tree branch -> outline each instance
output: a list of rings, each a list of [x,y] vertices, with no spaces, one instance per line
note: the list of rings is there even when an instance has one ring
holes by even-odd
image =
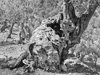
[[[81,23],[80,21],[81,24],[78,25],[80,25],[79,32],[79,38],[83,33],[85,29],[86,31],[86,29],[91,18],[99,4],[98,4],[97,0],[96,3],[93,5],[89,5],[88,14],[83,14],[80,19]]]
[[[70,3],[72,2],[67,2],[70,0],[65,0],[66,2],[66,9],[68,6],[68,14],[70,19],[74,24],[77,28],[74,29],[72,33],[71,31],[69,34],[69,40],[67,40],[72,42],[70,43],[68,43],[66,48],[62,51],[61,58],[61,63],[67,58],[68,54],[68,50],[76,44],[78,44],[80,41],[81,36],[86,29],[91,18],[99,4],[98,4],[97,0],[96,3],[92,4],[94,5],[89,5],[88,13],[89,12],[88,14],[83,14],[79,19],[75,14],[75,10],[72,4]]]
[[[69,17],[76,27],[77,20],[79,18],[76,16],[74,7],[71,2],[69,3],[68,4],[68,13]]]
[[[75,26],[78,18],[77,16],[76,16],[74,7],[70,1],[71,0],[64,0],[65,4],[66,2],[65,7],[67,9],[64,9],[68,11],[66,12],[65,13],[69,15],[69,17],[74,24]]]

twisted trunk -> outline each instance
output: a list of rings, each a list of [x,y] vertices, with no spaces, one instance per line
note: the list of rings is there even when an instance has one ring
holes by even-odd
[[[72,21],[75,26],[75,28],[72,33],[71,31],[69,34],[69,40],[67,40],[71,42],[72,43],[68,43],[67,47],[64,49],[63,50],[61,56],[61,60],[62,64],[63,62],[67,57],[68,53],[68,50],[76,44],[80,43],[80,40],[81,36],[86,29],[91,18],[99,4],[98,4],[97,0],[95,1],[97,2],[92,5],[89,5],[88,11],[88,15],[87,13],[81,15],[83,16],[79,17],[76,16],[74,7],[70,1],[71,0],[64,0],[66,4],[65,5],[66,9],[64,9],[68,11],[69,12],[64,12],[69,15],[69,19]]]

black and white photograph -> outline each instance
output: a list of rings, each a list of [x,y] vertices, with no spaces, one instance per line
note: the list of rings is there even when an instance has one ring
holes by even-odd
[[[100,75],[100,0],[0,0],[0,75]]]

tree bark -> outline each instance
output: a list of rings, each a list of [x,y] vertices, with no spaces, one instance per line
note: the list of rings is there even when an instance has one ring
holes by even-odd
[[[11,38],[11,36],[13,29],[15,23],[12,23],[12,25],[9,31],[9,34],[7,38]]]
[[[24,23],[25,22],[21,23],[21,30],[19,34],[19,38],[20,38],[18,43],[21,44],[22,44],[25,39],[26,34],[25,36],[24,26]]]
[[[8,28],[7,22],[8,20],[7,19],[3,22],[3,26],[1,28],[1,32],[5,31],[6,28]]]
[[[78,17],[76,16],[74,7],[70,1],[71,0],[64,0],[66,4],[65,5],[66,9],[68,12],[69,13],[65,13],[69,15],[69,19],[72,21],[75,26],[75,28],[72,33],[71,31],[69,34],[69,41],[72,43],[67,43],[67,47],[62,51],[61,58],[61,63],[63,63],[63,61],[67,58],[68,54],[68,50],[76,44],[80,43],[80,40],[81,36],[86,29],[91,18],[99,4],[97,0],[95,1],[97,2],[92,5],[89,5],[88,12],[88,14],[85,13],[84,15],[83,13],[81,17]],[[79,29],[76,28],[77,26],[78,28]]]

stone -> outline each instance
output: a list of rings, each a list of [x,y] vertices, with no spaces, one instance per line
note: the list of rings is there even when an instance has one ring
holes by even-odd
[[[34,43],[34,47],[32,49],[30,45],[29,47],[31,48],[29,48],[31,52],[30,52],[34,58],[35,61],[36,59],[35,63],[39,62],[38,63],[37,67],[40,67],[45,70],[50,71],[55,71],[59,68],[60,62],[60,54],[62,51],[62,50],[64,47],[65,46],[64,39],[62,39],[62,34],[64,34],[60,32],[64,32],[60,30],[60,23],[58,21],[58,17],[57,19],[55,18],[51,19],[53,18],[49,19],[47,19],[42,21],[41,25],[34,30],[31,38],[30,39],[29,45],[30,44]]]
[[[97,58],[97,60],[96,65],[100,65],[100,58]]]
[[[0,47],[0,66],[3,68],[12,68],[18,65],[19,63],[20,65],[21,59],[22,61],[24,56],[27,57],[27,46],[25,45],[14,45],[10,46]]]
[[[5,55],[0,55],[0,62],[5,61],[7,58]]]

